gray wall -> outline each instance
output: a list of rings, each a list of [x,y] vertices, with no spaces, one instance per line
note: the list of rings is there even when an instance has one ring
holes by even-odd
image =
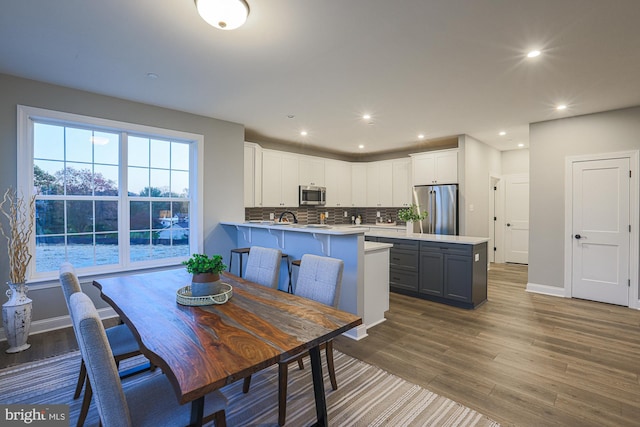
[[[489,207],[490,175],[501,175],[501,156],[499,151],[465,134],[464,141],[461,145],[464,149],[464,177],[460,177],[461,184],[459,205],[460,211],[460,221],[464,221],[464,227],[461,226],[461,234],[478,237],[489,237],[489,218],[491,213]]]
[[[502,163],[502,175],[521,174],[529,173],[529,149],[520,149],[518,150],[503,151],[501,154],[502,158],[501,165]]]
[[[529,252],[529,282],[533,284],[560,287],[564,287],[564,236],[565,194],[564,190],[565,174],[565,160],[567,156],[604,153],[640,149],[640,106],[588,115],[530,124],[530,229]]]
[[[210,118],[47,84],[0,74],[0,176],[0,190],[4,191],[7,187],[16,185],[17,104],[175,130],[204,135],[204,232],[205,252],[222,254],[228,263],[229,250],[235,246],[235,236],[228,235],[218,223],[223,220],[240,221],[244,219],[243,196],[243,153],[244,129],[242,125]],[[30,286],[29,296],[33,301],[33,321],[69,314],[58,286],[34,285]],[[6,241],[0,243],[0,284],[8,280],[8,262],[6,254]],[[99,299],[91,284],[82,286],[102,308],[106,306]]]

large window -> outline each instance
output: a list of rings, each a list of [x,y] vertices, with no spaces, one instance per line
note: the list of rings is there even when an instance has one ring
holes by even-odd
[[[202,244],[195,239],[199,218],[196,200],[198,147],[200,136],[19,106],[19,125],[21,129],[19,140],[19,186],[25,195],[31,187],[36,193],[35,232],[32,252],[31,279],[46,278],[56,275],[61,263],[68,260],[78,269],[96,273],[174,264],[186,258]]]

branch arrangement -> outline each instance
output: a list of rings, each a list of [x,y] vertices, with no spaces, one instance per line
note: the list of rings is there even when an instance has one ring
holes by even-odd
[[[2,235],[7,241],[7,248],[9,260],[10,272],[10,280],[14,283],[21,283],[26,281],[26,270],[32,256],[29,252],[29,244],[33,230],[34,219],[35,215],[35,194],[27,201],[22,197],[18,197],[17,191],[12,188],[8,188],[4,195],[2,203],[0,203],[0,211],[8,220],[9,228],[7,233],[1,222],[0,225],[0,231]]]

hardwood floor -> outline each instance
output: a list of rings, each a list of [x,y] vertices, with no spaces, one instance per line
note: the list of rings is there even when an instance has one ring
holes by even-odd
[[[475,310],[464,310],[392,293],[387,321],[369,330],[369,336],[358,342],[342,337],[334,341],[336,349],[468,406],[506,425],[531,426],[636,426],[640,424],[640,312],[628,308],[581,300],[526,293],[527,267],[522,265],[494,264],[489,272],[488,302]]]
[[[335,348],[481,412],[505,425],[532,426],[634,426],[640,425],[640,311],[606,304],[526,293],[527,266],[494,264],[489,272],[489,301],[475,310],[460,309],[392,293],[387,321],[369,330],[369,337],[357,342],[341,336],[335,340]],[[0,368],[63,353],[77,348],[71,328],[30,336],[31,349],[15,355],[0,354]]]

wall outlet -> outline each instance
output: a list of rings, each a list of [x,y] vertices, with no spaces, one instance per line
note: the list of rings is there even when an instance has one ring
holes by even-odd
[[[346,219],[348,216],[348,212],[346,211],[345,210],[343,215]]]
[[[376,217],[380,218],[381,216],[381,215],[380,211],[377,211],[376,213]]]
[[[325,213],[325,218],[328,218],[329,217],[329,213],[327,210]]]
[[[479,253],[476,253],[475,256],[475,262],[478,262],[479,260]]]
[[[269,216],[270,220],[274,220],[275,219],[275,215],[274,213],[270,213]]]

